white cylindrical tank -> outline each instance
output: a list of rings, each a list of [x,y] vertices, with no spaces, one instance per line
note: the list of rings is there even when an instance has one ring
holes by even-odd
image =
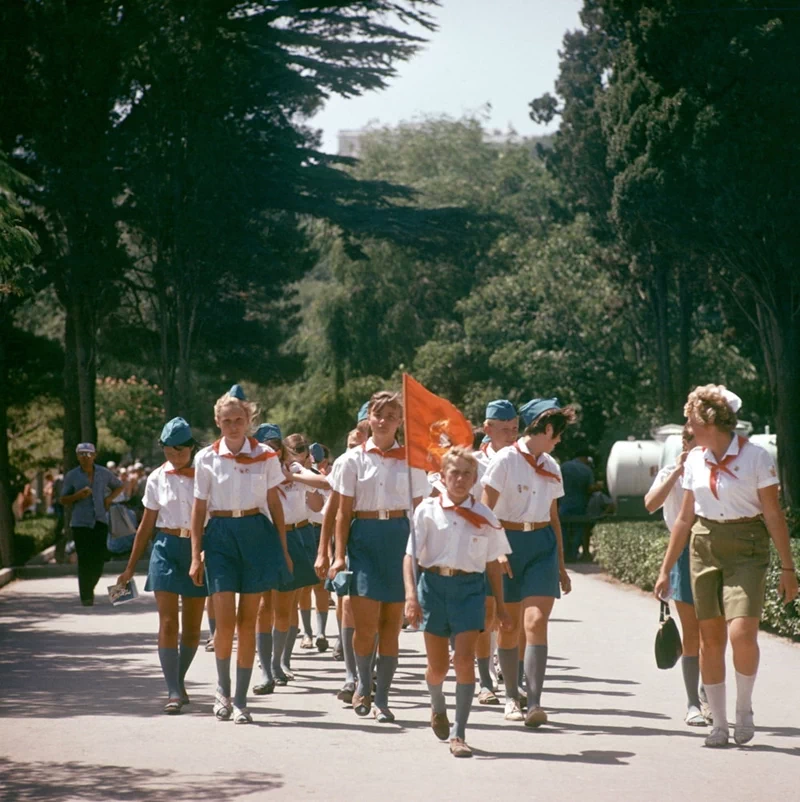
[[[616,502],[619,497],[644,497],[659,469],[661,454],[663,446],[660,442],[645,440],[619,441],[614,444],[609,455],[606,470],[609,493]]]
[[[777,463],[778,455],[777,438],[776,434],[764,433],[766,434],[754,434],[749,438],[751,442],[764,448],[772,457]]]
[[[669,465],[675,465],[682,450],[682,434],[672,434],[665,439],[660,457],[659,469]]]

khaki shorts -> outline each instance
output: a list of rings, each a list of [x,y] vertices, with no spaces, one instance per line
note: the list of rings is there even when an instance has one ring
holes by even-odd
[[[693,526],[690,544],[690,575],[696,613],[699,621],[724,616],[727,621],[741,617],[761,617],[765,595],[766,578],[770,555],[768,533],[762,520],[721,523],[698,518]]]

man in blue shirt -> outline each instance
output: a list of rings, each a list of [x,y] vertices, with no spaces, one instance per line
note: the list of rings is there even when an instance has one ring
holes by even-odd
[[[64,476],[60,503],[71,508],[70,524],[78,558],[78,577],[81,602],[85,606],[92,606],[94,602],[94,590],[101,576],[106,556],[106,545],[108,529],[108,510],[114,498],[122,492],[122,483],[112,472],[100,466],[95,466],[96,449],[93,443],[80,443],[76,449],[79,465]]]

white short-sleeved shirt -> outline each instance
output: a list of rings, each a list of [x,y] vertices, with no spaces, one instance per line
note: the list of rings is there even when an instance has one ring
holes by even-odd
[[[298,482],[287,482],[285,481],[278,487],[284,514],[284,521],[286,525],[292,525],[304,520],[309,520],[306,502],[306,494],[308,489],[306,485]],[[289,471],[293,473],[299,472],[303,468],[295,462],[289,466]]]
[[[491,487],[500,494],[494,511],[498,518],[507,521],[521,523],[545,522],[550,520],[551,503],[564,495],[563,482],[559,465],[551,455],[542,452],[538,459],[538,464],[547,471],[556,475],[558,480],[539,475],[527,462],[514,445],[500,450],[491,460],[482,479],[483,486]],[[521,451],[531,454],[523,440],[519,440],[518,444]]]
[[[224,437],[202,450],[195,457],[195,472],[194,497],[208,502],[208,511],[221,510],[242,510],[258,508],[268,517],[267,491],[281,484],[284,479],[280,461],[274,449],[251,438],[247,438],[239,454],[248,457],[257,457],[267,453],[276,455],[257,462],[249,463],[238,463],[234,458],[224,456],[231,454]]]
[[[473,494],[479,495],[482,491],[482,480],[485,473],[491,460],[497,453],[490,443],[484,443],[480,449],[473,452],[473,456],[478,460],[478,469],[477,478],[472,490]]]
[[[323,505],[319,512],[315,512],[311,508],[307,506],[307,517],[313,523],[317,525],[321,525],[324,515],[325,507],[330,496],[330,490],[323,490],[315,488],[308,488],[309,496],[315,492],[323,496]],[[307,504],[308,506],[308,495],[307,497]]]
[[[194,479],[189,476],[184,476],[173,473],[174,467],[170,462],[166,462],[151,472],[147,478],[143,500],[143,506],[147,509],[157,511],[156,529],[189,529],[191,524],[191,513],[194,495]]]
[[[711,469],[706,462],[717,463],[712,451],[698,447],[690,452],[685,463],[682,485],[685,490],[691,490],[694,494],[696,515],[712,520],[724,521],[755,517],[763,513],[758,493],[759,489],[778,484],[779,480],[774,460],[765,449],[735,435],[724,457],[735,454],[735,459],[725,465],[733,476],[721,470],[718,474],[717,485],[718,499],[713,495],[710,485]]]
[[[678,516],[681,508],[685,491],[681,485],[680,477],[673,485],[662,506],[664,520],[669,530],[671,531]],[[664,484],[675,469],[676,465],[668,465],[661,469],[655,478],[650,490],[652,490]]]
[[[454,505],[445,491],[440,497],[424,499],[415,511],[414,522],[418,562],[424,568],[436,566],[472,572],[484,572],[487,563],[511,552],[510,544],[493,511],[472,497],[463,502],[462,507],[471,510],[487,519],[488,525],[476,526],[454,511]],[[413,554],[410,537],[406,554]]]
[[[335,462],[331,477],[331,488],[340,494],[354,498],[353,511],[392,510],[409,510],[407,464],[405,460],[381,456],[379,452],[369,451],[376,446],[370,437],[367,442],[346,452]],[[418,468],[411,468],[412,492],[414,498],[429,496],[429,486],[426,472]],[[400,447],[396,441],[391,448]],[[337,469],[341,460],[341,469]]]

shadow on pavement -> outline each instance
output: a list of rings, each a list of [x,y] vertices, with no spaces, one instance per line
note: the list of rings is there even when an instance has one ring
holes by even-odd
[[[150,802],[203,802],[207,800],[222,802],[281,788],[283,784],[281,775],[253,772],[216,772],[202,777],[182,775],[173,770],[137,769],[122,765],[102,765],[77,762],[17,762],[0,758],[0,785],[4,790],[3,799],[15,802],[35,802],[76,798],[90,802],[107,802],[111,800],[123,802],[146,799]]]
[[[636,753],[630,752],[607,750],[585,750],[576,754],[557,754],[526,752],[489,752],[472,747],[476,757],[487,760],[504,759],[512,759],[541,761],[545,762],[576,763],[615,766],[624,766],[629,765],[628,758],[634,757]]]

